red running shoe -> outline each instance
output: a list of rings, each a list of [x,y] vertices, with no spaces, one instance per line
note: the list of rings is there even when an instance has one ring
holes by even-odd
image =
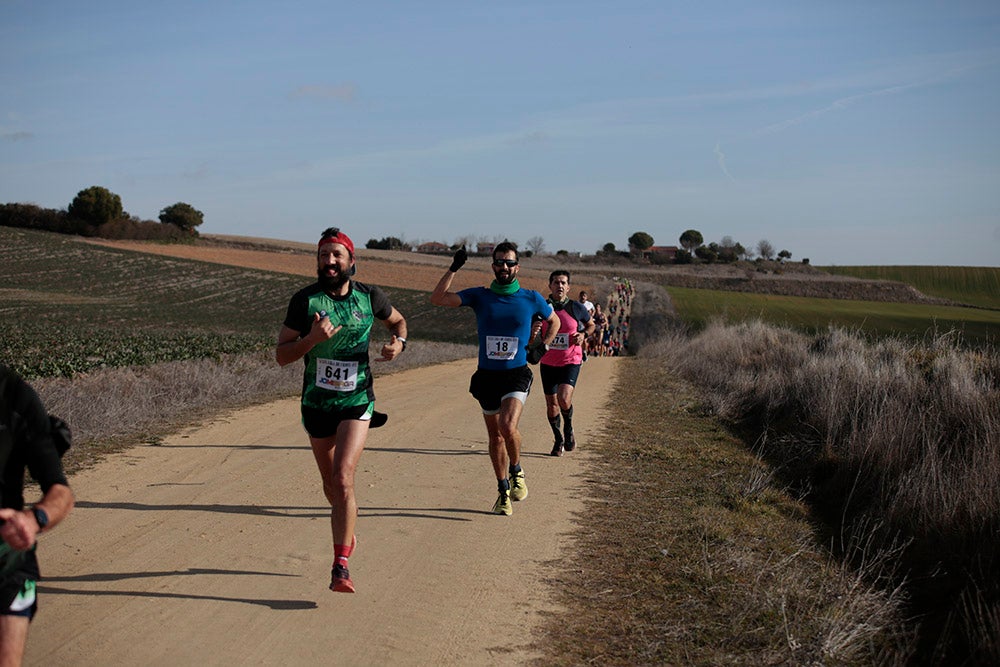
[[[341,565],[334,565],[331,572],[331,579],[330,590],[337,592],[343,592],[354,593],[355,589],[349,573],[348,568]]]

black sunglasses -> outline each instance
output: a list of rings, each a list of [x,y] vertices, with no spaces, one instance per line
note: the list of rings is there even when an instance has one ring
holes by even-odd
[[[508,267],[513,267],[519,264],[518,260],[503,260],[499,259],[492,262],[493,266],[500,267],[505,265]]]

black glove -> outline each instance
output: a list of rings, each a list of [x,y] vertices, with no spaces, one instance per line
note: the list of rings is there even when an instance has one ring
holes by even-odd
[[[460,249],[456,251],[453,257],[453,261],[449,269],[450,272],[457,272],[466,262],[468,258],[467,252],[464,244]]]
[[[549,349],[547,345],[540,341],[529,345],[528,345],[526,350],[527,354],[527,360],[530,364],[534,365],[538,364],[544,355]]]

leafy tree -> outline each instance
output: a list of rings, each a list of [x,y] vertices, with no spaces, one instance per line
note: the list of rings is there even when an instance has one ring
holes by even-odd
[[[69,206],[67,212],[70,217],[80,220],[91,226],[96,227],[112,220],[122,218],[124,213],[120,197],[102,186],[93,186],[79,192]]]
[[[203,213],[187,203],[179,202],[160,210],[159,219],[162,224],[171,224],[192,235],[197,235],[196,227],[203,223]]]
[[[718,256],[716,251],[710,246],[700,246],[695,248],[695,255],[707,263],[714,263]]]
[[[698,230],[690,229],[682,233],[679,240],[683,248],[690,252],[702,245],[704,241],[703,236]]]
[[[641,255],[644,255],[646,250],[653,246],[654,240],[652,236],[645,232],[634,232],[628,239],[630,250],[634,253],[636,252]]]
[[[601,254],[605,256],[612,256],[616,254],[617,250],[614,244],[610,242],[605,244],[604,244],[598,254]]]
[[[745,247],[741,245],[738,241],[732,248],[733,251],[737,258],[746,258],[748,253]]]
[[[778,257],[783,260],[785,260],[790,259],[792,255],[790,252],[785,249],[783,249],[778,253]]]
[[[738,258],[738,254],[735,249],[736,248],[729,246],[731,247],[721,247],[718,253],[719,262],[730,263],[736,262]]]
[[[677,251],[674,258],[674,264],[688,264],[692,263],[692,253],[688,250],[682,248]]]
[[[767,239],[761,239],[757,245],[757,253],[763,260],[771,260],[774,256],[774,247]]]
[[[533,254],[538,254],[544,252],[544,239],[540,236],[533,236],[526,241],[527,250]]]

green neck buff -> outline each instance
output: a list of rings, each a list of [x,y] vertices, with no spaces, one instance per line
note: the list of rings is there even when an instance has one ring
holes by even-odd
[[[492,282],[489,289],[496,294],[505,295],[511,295],[518,291],[520,287],[518,280],[515,278],[510,284],[504,285],[495,280]]]

